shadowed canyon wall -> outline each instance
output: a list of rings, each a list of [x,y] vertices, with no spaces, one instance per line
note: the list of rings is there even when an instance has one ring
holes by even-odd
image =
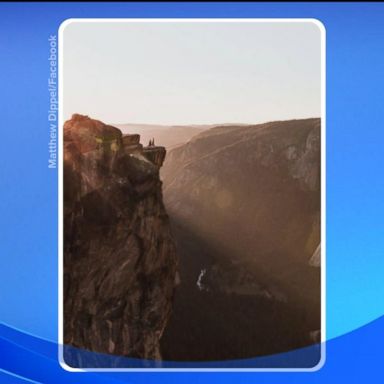
[[[312,344],[314,332],[319,336],[320,321],[320,119],[282,121],[250,126],[218,126],[202,132],[183,145],[170,151],[161,172],[164,184],[164,200],[173,226],[180,262],[181,285],[177,290],[173,315],[162,340],[165,358],[175,360],[212,360],[244,358],[281,352]]]

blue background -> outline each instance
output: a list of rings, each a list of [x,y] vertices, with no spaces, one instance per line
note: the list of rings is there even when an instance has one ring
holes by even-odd
[[[0,159],[0,249],[1,253],[0,286],[0,340],[0,383],[25,382],[22,377],[43,383],[164,382],[208,382],[307,383],[329,382],[333,379],[353,383],[383,383],[381,340],[384,334],[383,232],[384,203],[383,163],[384,121],[383,111],[384,88],[384,4],[376,3],[283,3],[188,3],[139,4],[135,3],[48,3],[1,3],[0,8]],[[317,373],[150,373],[97,374],[64,372],[56,361],[57,318],[57,172],[47,168],[49,131],[47,113],[49,96],[47,92],[49,35],[56,34],[61,21],[74,17],[294,17],[317,18],[324,24],[327,32],[327,347],[327,362]]]

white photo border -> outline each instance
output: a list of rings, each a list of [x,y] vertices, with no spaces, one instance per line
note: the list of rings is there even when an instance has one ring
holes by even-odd
[[[59,151],[58,162],[58,254],[59,258],[58,269],[58,342],[59,347],[58,358],[61,367],[67,371],[74,372],[316,372],[324,366],[326,358],[326,258],[326,136],[326,29],[322,22],[314,18],[71,18],[62,22],[59,28],[59,35],[58,39],[59,47],[59,96],[58,147]],[[65,28],[73,23],[141,23],[145,22],[158,23],[230,23],[234,22],[255,23],[310,23],[318,26],[321,36],[321,158],[321,344],[321,358],[316,366],[309,368],[199,368],[90,368],[72,368],[65,362],[63,353],[64,349],[63,312],[63,214],[63,126],[64,122],[63,109],[63,97],[64,93],[63,80],[63,64],[64,52],[63,45]]]

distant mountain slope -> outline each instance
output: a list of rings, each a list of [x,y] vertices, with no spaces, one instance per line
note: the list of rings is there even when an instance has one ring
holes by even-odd
[[[163,338],[164,358],[171,359],[239,358],[279,352],[312,343],[309,333],[320,328],[320,269],[311,267],[309,261],[320,244],[320,118],[302,120],[280,121],[250,126],[219,126],[203,131],[188,142],[170,151],[161,172],[165,204],[173,225],[180,262],[181,284],[177,291],[173,316]],[[173,344],[179,339],[180,345]]]
[[[157,145],[163,146],[169,149],[189,141],[194,136],[200,133],[204,130],[211,127],[209,126],[167,126],[163,125],[141,124],[118,124],[117,127],[122,130],[123,133],[135,133],[140,134],[142,142],[146,144],[152,139],[154,138]]]
[[[308,261],[319,244],[320,184],[320,119],[308,119],[271,123],[254,126],[240,127],[233,126],[217,127],[203,132],[184,145],[169,152],[162,172],[165,200],[170,212],[201,232],[209,234],[214,239],[221,243],[227,239],[226,248],[232,247],[240,251],[242,258],[246,257],[252,261],[264,258],[275,252],[283,253],[296,261]]]

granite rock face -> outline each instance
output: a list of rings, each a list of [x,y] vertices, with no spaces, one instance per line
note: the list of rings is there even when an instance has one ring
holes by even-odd
[[[145,148],[144,147],[143,152],[144,156],[153,163],[160,167],[161,167],[164,161],[166,153],[165,147],[149,146]]]
[[[96,352],[148,359],[161,359],[159,341],[171,313],[177,265],[175,247],[170,230],[168,218],[162,199],[162,186],[159,177],[159,169],[165,156],[165,149],[161,147],[150,147],[151,157],[142,146],[138,135],[123,135],[119,129],[81,115],[74,115],[64,126],[64,344]]]

